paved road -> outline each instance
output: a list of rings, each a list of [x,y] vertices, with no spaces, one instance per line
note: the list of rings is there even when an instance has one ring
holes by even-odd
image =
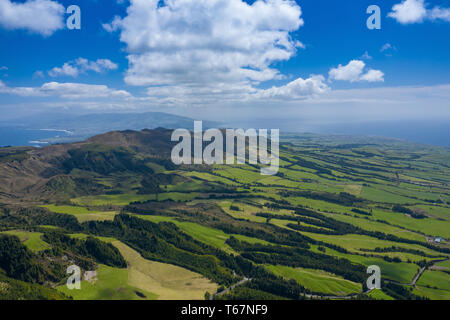
[[[217,296],[225,294],[232,290],[238,286],[239,286],[251,280],[251,278],[248,278],[244,277],[244,279],[233,285],[220,292],[216,293],[212,295],[211,294],[210,300],[213,300],[215,296]]]
[[[422,267],[416,275],[411,283],[407,284],[409,286],[414,286],[420,277],[423,273],[425,271],[426,267]]]
[[[346,296],[337,296],[333,295],[327,296],[322,296],[309,294],[305,294],[305,298],[306,297],[310,299],[342,299],[346,300],[351,299],[357,296],[359,295],[357,294],[353,294]],[[225,294],[237,287],[253,279],[244,277],[244,279],[233,285],[220,292],[211,295],[210,300],[213,300],[215,296],[217,296]],[[364,294],[368,294],[373,290],[369,290],[365,292],[364,293]]]
[[[341,299],[348,300],[354,298],[358,296],[358,294],[353,294],[345,296],[335,296],[337,295],[322,296],[310,294],[305,294],[305,297],[311,299]],[[210,300],[213,300],[215,296],[222,295],[232,290],[236,287],[241,285],[253,279],[244,277],[244,279],[239,282],[220,292],[215,294],[211,295]],[[411,283],[407,284],[402,284],[409,286],[415,286],[415,285],[423,273],[426,269],[426,267],[422,267],[419,271],[415,276]],[[433,262],[433,267],[437,263],[446,261],[450,260],[450,259],[440,259],[442,260],[437,260]],[[370,289],[362,294],[368,294],[374,289]],[[396,282],[394,281],[386,280],[389,282]]]
[[[415,276],[412,282],[407,284],[401,283],[395,281],[387,280],[389,282],[397,283],[408,286],[415,286],[415,285],[423,273],[427,268],[428,267],[422,267],[419,271]],[[433,261],[433,265],[429,266],[429,268],[433,266],[438,263],[443,262],[450,260],[450,258],[446,258],[448,259],[444,259]]]

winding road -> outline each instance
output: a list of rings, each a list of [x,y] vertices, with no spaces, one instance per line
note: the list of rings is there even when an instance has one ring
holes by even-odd
[[[345,296],[329,295],[322,296],[318,295],[310,294],[305,294],[304,296],[309,299],[338,299],[349,300],[357,297],[360,293],[358,294],[353,294]],[[214,294],[210,296],[210,300],[212,300],[217,296],[225,294],[229,292],[235,288],[247,282],[253,280],[250,278],[244,277],[244,279],[229,287],[220,292]],[[386,281],[408,286],[415,286],[415,285],[421,276],[427,268],[425,265],[418,272],[413,279],[411,283],[405,284],[390,280],[384,280]],[[438,263],[443,262],[450,260],[450,258],[442,259],[434,261],[432,266],[428,266],[431,267]],[[370,289],[361,293],[368,294],[374,289]]]
[[[213,300],[214,298],[214,297],[225,294],[232,290],[238,286],[239,286],[253,279],[244,277],[244,279],[231,286],[227,288],[222,291],[216,293],[210,296],[210,300]]]

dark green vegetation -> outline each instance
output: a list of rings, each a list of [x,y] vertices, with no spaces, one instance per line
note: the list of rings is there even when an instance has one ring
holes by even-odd
[[[418,145],[387,139],[304,135],[283,137],[280,148],[280,170],[276,176],[261,176],[257,165],[174,166],[170,160],[170,130],[154,130],[114,132],[94,137],[85,142],[68,145],[56,145],[40,149],[24,148],[8,148],[0,149],[0,274],[0,296],[6,298],[64,298],[50,289],[63,285],[67,277],[65,270],[68,265],[77,264],[84,270],[100,270],[99,274],[119,274],[126,280],[131,265],[113,244],[119,242],[135,251],[143,258],[193,271],[230,290],[205,294],[216,299],[308,299],[315,298],[344,299],[387,298],[402,299],[449,299],[450,211],[447,203],[450,199],[450,153],[448,149]],[[366,288],[367,268],[371,265],[380,265],[383,281],[382,291],[368,293]],[[150,283],[138,296],[155,297]],[[2,293],[2,282],[19,289]],[[85,297],[98,296],[93,283]],[[132,298],[133,289],[121,297]],[[423,266],[425,271],[415,278]]]

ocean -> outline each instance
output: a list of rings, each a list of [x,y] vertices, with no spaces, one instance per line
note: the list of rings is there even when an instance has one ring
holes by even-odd
[[[247,120],[228,123],[222,127],[239,128],[253,128],[260,129],[264,128],[271,129],[280,128],[280,134],[292,132],[306,132],[324,134],[366,135],[393,138],[398,138],[413,142],[446,147],[450,149],[450,123],[446,121],[421,122],[417,121],[411,122],[384,122],[336,124],[313,124],[290,119],[288,120],[270,119],[272,120],[259,120],[251,121]],[[0,127],[0,146],[32,146],[41,147],[49,144],[42,140],[68,137],[72,136],[72,132],[66,130],[46,129],[28,129],[17,127]]]
[[[324,124],[316,123],[310,123],[306,121],[291,119],[272,119],[270,120],[258,120],[252,121],[246,120],[227,123],[227,125],[235,128],[280,129],[280,135],[284,132],[299,133],[305,132],[321,134],[356,135],[385,137],[386,138],[396,138],[405,140],[411,142],[450,148],[450,123],[448,120],[436,121],[392,121],[357,123],[328,123]]]
[[[48,145],[48,142],[43,140],[70,136],[72,133],[68,131],[64,130],[48,129],[28,129],[13,127],[0,127],[0,146],[31,146],[40,147]]]

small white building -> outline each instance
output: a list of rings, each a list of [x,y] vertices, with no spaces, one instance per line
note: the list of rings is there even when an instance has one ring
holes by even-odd
[[[84,275],[84,279],[85,281],[94,282],[97,280],[97,271],[85,271]]]
[[[434,242],[437,243],[441,243],[442,239],[442,237],[435,237]]]

